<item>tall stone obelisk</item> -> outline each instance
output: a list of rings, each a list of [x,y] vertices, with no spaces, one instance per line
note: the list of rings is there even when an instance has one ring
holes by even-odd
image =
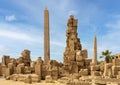
[[[50,42],[49,29],[49,13],[48,8],[45,8],[44,13],[44,63],[47,64],[47,63],[50,59]]]
[[[94,65],[97,65],[97,39],[95,35],[94,37],[94,50],[93,48],[94,52],[94,56],[93,61]]]

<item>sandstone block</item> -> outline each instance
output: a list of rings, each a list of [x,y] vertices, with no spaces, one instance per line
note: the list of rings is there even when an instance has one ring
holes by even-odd
[[[82,69],[79,71],[79,75],[83,76],[87,76],[88,74],[88,69]]]
[[[52,83],[53,81],[51,76],[46,76],[45,79],[46,83]]]
[[[94,66],[91,66],[91,71],[99,71],[100,70],[100,66],[98,65]]]
[[[30,75],[28,75],[25,79],[25,81],[23,82],[30,84],[32,83],[32,80]]]
[[[5,72],[5,75],[6,77],[11,75],[12,74],[12,70],[9,68],[7,68]]]
[[[100,72],[98,71],[92,71],[91,74],[93,76],[100,76]]]

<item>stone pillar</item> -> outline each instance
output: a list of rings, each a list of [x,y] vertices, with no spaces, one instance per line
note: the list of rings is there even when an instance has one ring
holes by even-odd
[[[8,66],[9,70],[10,69],[12,75],[14,72],[14,64],[13,63],[9,63]]]
[[[8,65],[8,64],[10,61],[10,56],[3,55],[2,60],[2,66],[4,66]]]
[[[45,8],[44,13],[44,63],[47,64],[47,63],[50,59],[50,42],[49,29],[49,12],[47,8]]]
[[[18,67],[16,68],[17,72],[15,73],[20,74],[24,74],[24,71],[25,67],[24,63],[22,63],[16,66]]]
[[[35,75],[36,73],[39,77],[39,80],[41,80],[42,76],[42,61],[41,57],[39,57],[35,66]]]
[[[78,55],[81,53],[78,52],[77,55],[77,59],[76,56],[76,52],[79,51],[82,51],[82,46],[80,42],[80,38],[78,38],[77,28],[78,24],[77,26],[78,22],[78,19],[75,19],[73,15],[72,14],[68,20],[67,24],[68,28],[66,31],[66,38],[67,36],[66,43],[66,48],[64,54],[64,58],[63,56],[64,60],[64,65],[66,63],[70,63],[72,60],[72,62],[76,62],[76,58],[79,62],[79,60],[82,60],[78,58],[81,58],[81,55]],[[83,56],[82,57],[83,59]]]
[[[94,49],[94,53],[93,64],[95,64],[96,66],[97,62],[97,39],[95,35],[94,38],[94,47],[93,51]]]
[[[10,76],[12,73],[11,69],[9,68],[8,67],[5,71],[5,77]]]
[[[30,51],[26,49],[23,51],[22,51],[21,55],[23,63],[24,61],[25,66],[30,66],[31,59],[30,58]]]
[[[0,76],[2,76],[2,67],[0,63]]]

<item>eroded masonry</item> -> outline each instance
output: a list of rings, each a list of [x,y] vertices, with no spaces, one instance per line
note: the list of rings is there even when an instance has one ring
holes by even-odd
[[[89,59],[88,56],[87,50],[83,50],[82,47],[82,45],[80,41],[80,38],[78,38],[77,28],[78,20],[73,17],[75,16],[71,15],[69,18],[67,24],[66,37],[66,46],[65,51],[63,54],[63,63],[59,63],[58,61],[54,60],[50,60],[50,56],[49,35],[49,13],[47,7],[44,12],[45,15],[43,16],[45,17],[44,24],[44,61],[40,56],[36,61],[32,61],[30,57],[30,51],[28,50],[23,50],[20,57],[16,59],[14,58],[10,58],[10,56],[3,55],[5,56],[2,57],[2,61],[0,64],[0,76],[2,76],[7,80],[21,81],[26,83],[41,82],[41,80],[45,80],[46,83],[55,83],[55,81],[56,81],[62,84],[71,85],[116,85],[120,85],[120,54],[114,55],[112,56],[114,56],[110,62],[103,61],[99,63],[97,61],[97,39],[95,35],[94,40],[94,46],[93,48],[94,52],[93,59]]]

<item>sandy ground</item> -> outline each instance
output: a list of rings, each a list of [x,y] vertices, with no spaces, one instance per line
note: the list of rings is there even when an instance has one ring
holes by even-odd
[[[5,78],[0,78],[0,85],[64,85],[66,84],[61,84],[57,82],[55,83],[46,83],[43,81],[39,83],[26,84],[26,83],[18,81],[8,80],[3,79]]]

